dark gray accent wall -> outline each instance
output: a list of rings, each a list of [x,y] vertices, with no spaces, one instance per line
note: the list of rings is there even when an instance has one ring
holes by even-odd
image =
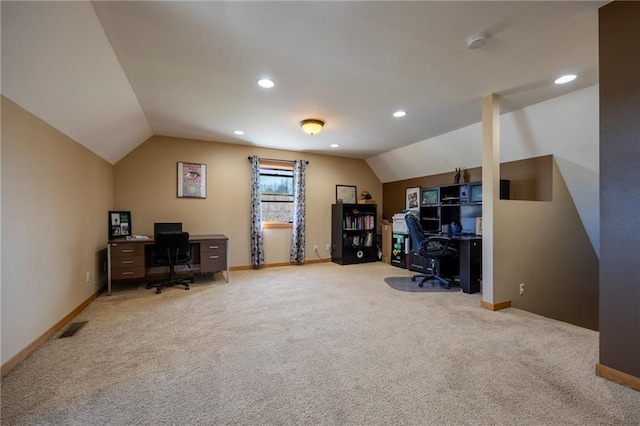
[[[599,8],[600,137],[600,309],[600,363],[604,365],[636,377],[640,377],[640,39],[640,2],[630,1],[616,1]]]

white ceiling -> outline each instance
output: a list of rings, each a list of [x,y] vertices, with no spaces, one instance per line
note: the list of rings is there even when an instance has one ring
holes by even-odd
[[[488,93],[500,93],[504,113],[598,83],[598,31],[597,11],[606,1],[418,2],[378,1],[301,2],[237,1],[14,2],[2,1],[2,94],[113,164],[153,134],[363,158],[367,158],[481,121],[480,98]],[[326,120],[325,130],[314,137],[303,134],[297,123],[306,117]],[[492,35],[484,49],[472,50],[467,47],[467,38],[484,30]],[[552,79],[566,72],[578,74],[577,80],[564,86],[555,86]],[[255,84],[264,75],[274,79],[276,87],[266,91]],[[409,112],[400,120],[390,115],[399,108]],[[232,134],[236,129],[245,131],[244,137]],[[330,149],[332,143],[340,143],[340,149]]]

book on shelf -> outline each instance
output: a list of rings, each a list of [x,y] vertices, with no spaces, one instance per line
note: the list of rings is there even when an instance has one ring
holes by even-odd
[[[349,230],[370,230],[375,228],[375,222],[374,215],[368,214],[366,215],[353,216],[351,215],[346,215],[343,220],[343,228]]]
[[[364,247],[371,247],[373,244],[373,234],[372,232],[368,232],[365,237]]]

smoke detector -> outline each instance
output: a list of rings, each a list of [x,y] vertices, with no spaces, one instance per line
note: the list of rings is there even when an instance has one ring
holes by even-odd
[[[487,32],[483,32],[472,36],[468,39],[468,47],[471,49],[477,49],[483,47],[486,43],[487,39],[490,38],[490,34],[486,33]]]

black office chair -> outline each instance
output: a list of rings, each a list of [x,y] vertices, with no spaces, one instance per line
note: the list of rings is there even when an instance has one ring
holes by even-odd
[[[158,265],[169,266],[169,276],[168,280],[155,283],[150,283],[145,287],[148,289],[156,287],[156,294],[159,294],[163,288],[178,285],[184,285],[186,290],[190,290],[190,284],[194,282],[194,278],[190,277],[185,279],[175,278],[175,265],[186,265],[190,268],[189,262],[191,259],[191,253],[188,232],[168,232],[155,234],[155,242],[153,248],[153,262]]]
[[[412,282],[420,278],[419,286],[423,287],[424,283],[427,281],[438,282],[449,290],[451,286],[450,282],[438,274],[438,266],[441,261],[446,258],[452,258],[458,255],[458,250],[450,246],[451,242],[450,238],[442,236],[425,236],[419,218],[415,215],[410,213],[405,216],[405,220],[410,237],[411,248],[412,252],[428,259],[429,263],[426,274],[417,274],[412,277]]]

